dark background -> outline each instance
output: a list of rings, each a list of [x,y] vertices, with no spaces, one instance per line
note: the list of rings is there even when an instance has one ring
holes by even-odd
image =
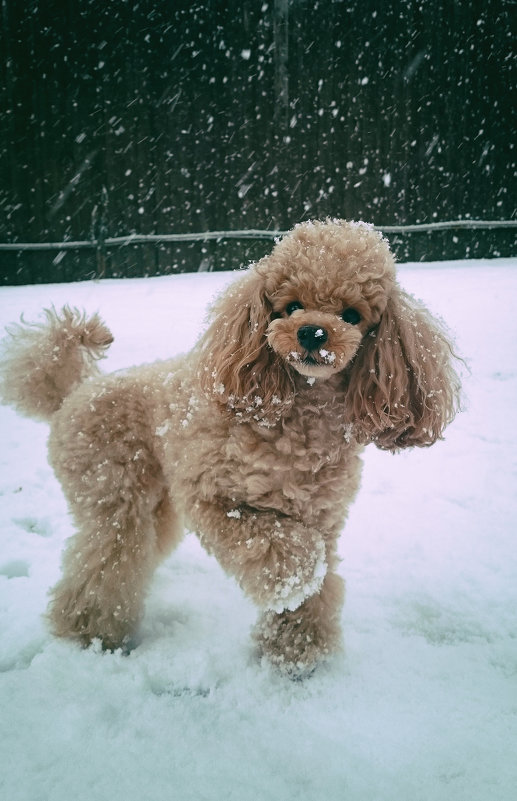
[[[73,280],[96,276],[137,276],[190,270],[235,268],[269,251],[272,241],[247,239],[108,246],[102,240],[115,236],[257,229],[284,230],[304,219],[331,216],[368,220],[378,226],[468,219],[513,220],[516,195],[511,34],[512,1],[409,0],[387,3],[365,0],[243,0],[236,2],[123,1],[3,0],[0,41],[0,243],[29,243],[98,240],[97,248],[37,251],[0,250],[0,279],[3,284]],[[515,227],[491,229],[461,229],[388,235],[400,260],[515,256]]]

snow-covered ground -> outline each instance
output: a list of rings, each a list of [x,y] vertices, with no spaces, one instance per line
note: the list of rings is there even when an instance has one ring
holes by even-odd
[[[148,601],[140,645],[128,656],[83,649],[51,637],[42,618],[48,587],[57,580],[63,541],[73,531],[59,487],[46,461],[46,428],[0,406],[0,796],[11,801],[350,801],[514,801],[517,784],[517,301],[517,259],[402,265],[400,282],[448,322],[471,369],[465,376],[466,408],[435,447],[394,456],[367,448],[362,488],[340,543],[348,596],[342,619],[347,650],[304,682],[291,682],[256,661],[248,636],[256,611],[239,589],[202,550],[192,534],[158,571]],[[161,278],[0,289],[0,326],[24,314],[31,320],[43,306],[66,302],[102,312],[116,338],[104,366],[107,371],[189,349],[201,328],[207,303],[231,277],[227,274],[196,274]]]

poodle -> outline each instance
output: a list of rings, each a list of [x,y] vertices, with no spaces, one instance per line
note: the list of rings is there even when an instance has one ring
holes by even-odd
[[[105,375],[96,366],[113,337],[98,315],[87,318],[76,309],[46,310],[46,323],[13,325],[3,347],[1,397],[21,412],[50,422],[49,460],[62,485],[77,529],[64,551],[62,577],[53,589],[48,614],[54,634],[88,644],[97,638],[106,649],[128,648],[142,615],[145,593],[156,565],[179,543],[185,527],[197,533],[201,542],[261,610],[253,635],[259,654],[290,675],[309,672],[341,646],[340,617],[345,584],[338,572],[337,541],[359,485],[362,449],[369,443],[390,451],[434,444],[459,408],[460,386],[447,333],[428,311],[399,287],[388,242],[369,224],[331,219],[301,223],[276,243],[271,253],[242,273],[213,306],[210,323],[193,351],[185,356]]]

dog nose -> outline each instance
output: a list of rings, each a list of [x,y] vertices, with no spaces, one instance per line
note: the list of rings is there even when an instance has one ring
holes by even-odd
[[[328,334],[324,328],[313,325],[305,325],[300,327],[297,333],[297,337],[300,345],[309,351],[314,350],[323,345],[328,340]]]

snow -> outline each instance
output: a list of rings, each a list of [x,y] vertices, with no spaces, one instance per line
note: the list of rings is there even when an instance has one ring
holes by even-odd
[[[447,321],[471,370],[465,374],[466,408],[435,447],[394,455],[367,448],[363,483],[340,543],[348,595],[342,619],[346,650],[303,682],[291,682],[257,660],[249,636],[256,610],[191,534],[155,574],[137,647],[127,656],[82,649],[51,637],[42,618],[48,588],[57,580],[63,543],[73,530],[60,489],[45,459],[46,426],[17,416],[12,410],[0,406],[0,526],[0,796],[11,801],[315,801],[511,801],[517,784],[517,606],[516,400],[517,396],[517,259],[402,265],[400,281]],[[67,303],[102,313],[116,337],[104,366],[110,370],[171,355],[192,346],[202,326],[207,303],[232,275],[205,273],[158,278],[0,289],[0,326],[24,314],[32,320],[43,306]]]

